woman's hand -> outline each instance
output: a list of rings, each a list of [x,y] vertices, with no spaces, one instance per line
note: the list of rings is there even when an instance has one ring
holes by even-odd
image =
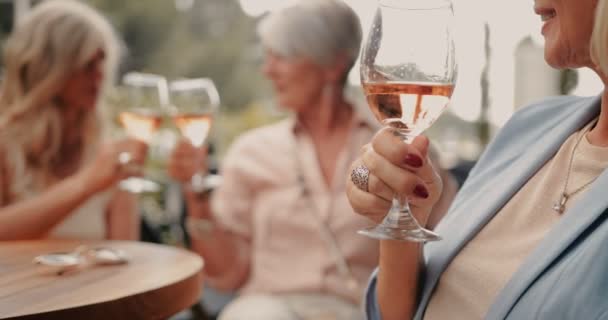
[[[93,193],[102,191],[112,186],[121,180],[128,177],[141,175],[141,168],[145,161],[148,147],[146,143],[135,139],[126,139],[118,141],[102,144],[92,163],[83,168],[79,173],[84,180],[85,184],[91,187]],[[124,163],[120,161],[121,154],[127,159],[123,159]]]
[[[176,180],[185,183],[189,182],[193,175],[198,172],[206,172],[207,168],[207,149],[203,147],[198,148],[193,146],[188,140],[181,140],[175,147],[170,156],[168,164],[168,171],[170,176]]]
[[[407,197],[413,214],[420,224],[424,226],[433,207],[440,197],[442,190],[442,183],[439,175],[428,158],[429,140],[423,136],[417,137],[412,144],[406,144],[389,128],[385,128],[377,133],[370,144],[364,145],[360,157],[351,165],[351,170],[363,164],[369,171],[367,191],[362,190],[353,183],[350,175],[347,180],[347,195],[351,205],[356,212],[377,222],[381,221],[388,212],[393,196],[397,194]]]

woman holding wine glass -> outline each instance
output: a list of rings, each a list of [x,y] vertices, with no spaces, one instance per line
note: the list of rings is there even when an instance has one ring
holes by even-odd
[[[377,245],[370,239],[356,235],[356,231],[369,224],[365,218],[355,216],[345,198],[343,176],[363,143],[371,138],[377,128],[360,116],[344,95],[347,76],[358,55],[361,37],[359,20],[351,8],[339,0],[301,0],[266,17],[258,28],[267,56],[262,70],[273,84],[278,104],[292,113],[289,119],[245,133],[234,142],[221,165],[223,182],[210,196],[198,194],[190,188],[185,188],[189,212],[188,227],[193,239],[193,249],[205,258],[207,278],[214,287],[239,291],[241,295],[220,314],[220,319],[296,319],[326,317],[334,319],[355,319],[363,317],[358,306],[363,286],[377,259]],[[171,175],[189,186],[192,176],[200,169],[198,159],[205,154],[188,142],[182,142],[174,152],[169,166]]]
[[[214,118],[220,105],[220,100],[218,91],[213,81],[208,78],[197,78],[195,79],[181,79],[172,81],[170,85],[170,90],[172,103],[171,107],[172,119],[174,124],[178,129],[182,136],[195,148],[199,149],[203,148],[211,129]],[[203,165],[191,178],[190,183],[186,185],[191,191],[200,193],[210,189],[213,185],[213,180],[205,175],[206,169]],[[197,163],[201,166],[205,162],[198,159]]]
[[[407,145],[392,128],[380,131],[353,164],[352,170],[365,178],[348,180],[347,195],[356,212],[381,223],[380,231],[389,231],[381,242],[379,266],[370,283],[366,296],[367,317],[374,319],[608,319],[606,281],[608,254],[605,244],[608,237],[608,199],[605,194],[608,187],[608,94],[605,89],[599,96],[586,98],[574,97],[552,98],[522,109],[507,123],[476,164],[447,214],[432,232],[409,232],[425,226],[442,188],[436,172],[427,159],[428,138],[420,136]],[[590,67],[608,85],[608,7],[605,0],[535,0],[534,9],[544,23],[541,31],[545,39],[545,60],[555,68]],[[380,0],[374,27],[382,36],[370,37],[363,54],[370,61],[363,61],[362,75],[385,75],[391,64],[384,64],[382,49],[389,33],[413,29],[424,30],[437,22],[431,7],[452,6],[446,1],[419,0],[403,1]],[[389,209],[393,195],[408,200],[413,216],[403,218],[391,211],[387,216],[406,223],[381,222]],[[410,20],[403,18],[398,26],[384,25],[385,20],[391,20],[391,8],[399,8],[393,15],[404,17],[428,5],[427,24],[410,25]],[[441,240],[420,244],[418,235],[440,236]],[[424,188],[429,194],[425,199],[413,197],[415,188]],[[401,118],[400,108],[382,106],[392,111],[390,118]],[[419,165],[408,165],[404,160],[413,157],[423,159]],[[410,50],[417,51],[418,44],[405,37]],[[406,236],[394,242],[394,234]],[[416,60],[401,62],[412,66]],[[438,53],[425,51],[429,56]]]
[[[16,27],[4,45],[5,74],[0,94],[0,240],[12,240],[42,238],[138,239],[140,221],[135,197],[112,187],[123,178],[139,174],[131,169],[133,165],[143,163],[147,145],[132,139],[110,142],[103,141],[104,132],[99,97],[115,69],[118,46],[110,25],[99,13],[79,2],[67,0],[49,0],[33,8]],[[120,161],[119,155],[126,152],[131,155],[129,161]]]

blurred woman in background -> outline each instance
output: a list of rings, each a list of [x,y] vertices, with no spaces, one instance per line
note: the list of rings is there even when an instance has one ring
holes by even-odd
[[[362,316],[358,307],[365,282],[375,264],[378,255],[376,242],[355,233],[367,225],[366,219],[354,215],[345,197],[344,180],[348,163],[352,161],[365,141],[370,139],[376,129],[358,114],[344,95],[347,76],[358,55],[361,39],[360,21],[351,8],[341,1],[301,0],[266,17],[258,28],[267,55],[262,71],[273,83],[279,105],[292,112],[292,116],[281,122],[245,133],[233,143],[222,164],[223,184],[213,193],[209,206],[207,199],[188,191],[189,227],[193,240],[193,248],[205,258],[208,280],[217,288],[231,290],[239,289],[241,296],[227,306],[219,319],[307,319],[312,317],[329,316],[333,319],[356,319]],[[170,166],[170,175],[186,183],[198,167],[199,150],[184,142],[175,149]]]
[[[224,160],[221,169],[224,183],[208,198],[186,190],[189,212],[188,228],[193,239],[193,248],[205,258],[207,279],[215,287],[227,290],[239,290],[240,296],[219,315],[221,320],[244,319],[362,319],[359,305],[363,287],[378,258],[377,242],[357,234],[357,230],[367,227],[370,221],[354,214],[346,199],[344,175],[365,141],[371,138],[377,128],[374,121],[368,122],[344,96],[347,77],[358,56],[361,39],[360,22],[352,9],[340,0],[300,0],[290,6],[272,13],[263,20],[258,29],[267,56],[262,71],[272,81],[278,104],[293,114],[286,120],[245,133],[234,142]],[[174,152],[169,165],[171,176],[187,183],[199,166],[200,151],[185,141]]]
[[[106,143],[101,142],[104,134],[99,98],[104,87],[112,77],[116,64],[118,46],[111,27],[102,16],[87,6],[76,1],[55,0],[45,2],[35,7],[20,22],[4,45],[5,72],[0,94],[0,240],[30,239],[48,237],[59,238],[138,239],[139,221],[136,199],[133,195],[111,188],[122,178],[138,173],[132,170],[134,164],[142,164],[146,151],[146,145],[134,140]],[[125,152],[131,154],[129,163],[119,162],[119,155]]]

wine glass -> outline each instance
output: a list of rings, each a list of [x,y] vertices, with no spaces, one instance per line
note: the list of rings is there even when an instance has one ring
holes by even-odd
[[[375,117],[384,125],[392,128],[397,135],[406,143],[410,143],[434,122],[447,107],[454,88],[457,71],[452,25],[453,21],[453,8],[450,0],[380,0],[371,29],[362,52],[360,70],[361,80],[368,104]],[[440,236],[435,233],[420,226],[411,213],[406,197],[396,194],[393,199],[390,211],[379,225],[358,232],[364,235],[378,239],[388,239],[420,242],[441,240]]]
[[[129,72],[123,78],[123,86],[128,98],[128,107],[123,109],[119,112],[118,119],[119,122],[129,136],[136,139],[150,144],[156,133],[162,124],[163,116],[169,103],[167,82],[165,78],[158,75],[135,72]],[[130,177],[120,182],[119,186],[123,189],[134,193],[151,192],[156,192],[160,190],[158,183],[143,178],[135,177]],[[119,162],[128,166],[132,157],[128,152],[124,152],[119,155]]]
[[[175,125],[179,130],[182,136],[189,140],[195,148],[199,148],[203,146],[206,141],[210,131],[214,116],[220,105],[220,98],[214,82],[208,78],[197,78],[195,79],[183,79],[172,81],[169,86],[170,88],[172,107],[171,117]],[[206,172],[202,172],[202,167],[201,170],[192,176],[189,187],[196,192],[202,192],[212,187],[217,182],[217,177],[207,176]]]

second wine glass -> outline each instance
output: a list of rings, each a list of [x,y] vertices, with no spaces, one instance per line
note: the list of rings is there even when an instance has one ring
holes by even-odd
[[[120,124],[124,129],[128,136],[144,142],[150,144],[154,138],[163,121],[163,116],[169,103],[168,96],[168,86],[165,78],[158,75],[135,72],[129,72],[123,78],[123,87],[128,100],[128,107],[121,110],[118,116],[118,120]],[[156,192],[160,190],[159,184],[148,179],[136,177],[132,177],[121,181],[120,186],[123,189],[134,193],[151,192]],[[119,155],[119,161],[124,165],[128,166],[131,160],[131,156],[128,152],[124,152]],[[142,168],[136,168],[138,171]]]
[[[452,26],[453,18],[453,10],[451,0],[380,0],[372,26],[362,53],[360,70],[361,80],[370,109],[376,118],[384,125],[392,128],[396,134],[406,143],[410,143],[434,122],[447,107],[454,88],[457,70]],[[422,242],[440,240],[440,236],[433,232],[422,227],[412,215],[406,197],[395,194],[392,207],[381,224],[359,232],[372,238]]]
[[[190,141],[194,147],[201,148],[207,140],[215,114],[220,106],[220,98],[214,82],[208,78],[198,78],[194,79],[184,79],[172,81],[170,87],[172,106],[171,116],[174,123],[179,130],[182,136]],[[213,182],[209,178],[206,173],[201,168],[191,179],[189,187],[196,192],[202,192],[208,189]]]

